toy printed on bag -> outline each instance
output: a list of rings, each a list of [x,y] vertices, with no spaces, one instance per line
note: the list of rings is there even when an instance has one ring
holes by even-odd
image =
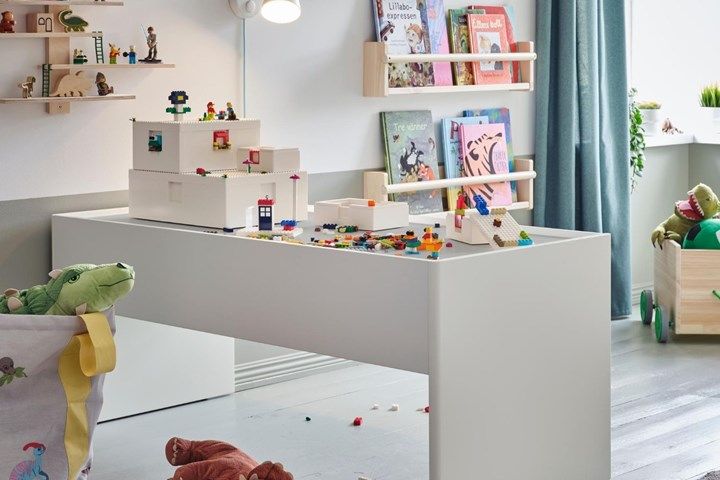
[[[109,46],[109,63],[112,65],[116,65],[118,62],[118,58],[121,54],[121,50],[114,44],[110,43]]]
[[[282,464],[268,461],[260,464],[246,453],[230,444],[219,441],[191,441],[175,437],[169,440],[165,448],[166,458],[171,465],[178,468],[172,478],[187,480],[293,480],[293,475],[285,470]]]
[[[11,383],[16,379],[27,378],[24,367],[16,367],[12,358],[5,357],[0,359],[0,387],[7,385]]]
[[[96,84],[99,96],[106,96],[114,93],[114,87],[108,86],[106,78],[104,74],[99,71],[96,76]]]
[[[172,107],[166,108],[166,113],[170,113],[174,115],[174,121],[182,121],[185,114],[191,112],[191,108],[186,106],[189,97],[185,91],[181,91],[172,91],[167,99],[172,103]]]
[[[36,80],[34,76],[28,76],[24,82],[17,85],[22,91],[22,98],[32,98],[34,87]]]
[[[81,71],[74,74],[68,74],[61,78],[55,91],[49,95],[52,97],[85,96],[85,93],[92,87],[93,82],[85,76],[85,72]]]
[[[20,463],[11,471],[9,480],[31,480],[40,479],[49,480],[48,474],[43,471],[43,456],[47,450],[44,444],[33,442],[23,446],[23,451],[27,453],[30,449],[33,459],[24,461]]]
[[[679,201],[675,203],[675,211],[667,220],[662,223],[652,232],[651,239],[653,246],[659,246],[661,249],[664,240],[671,240],[681,244],[689,230],[695,225],[701,221],[716,217],[720,211],[720,201],[711,188],[703,184],[699,184],[688,192],[688,196],[687,200]]]
[[[154,27],[150,26],[145,33],[147,46],[148,46],[148,52],[147,56],[139,61],[143,63],[160,63],[163,61],[157,58],[158,50],[158,42]]]
[[[85,32],[85,27],[88,27],[88,22],[79,16],[73,15],[73,11],[69,9],[61,11],[58,16],[58,20],[65,30],[65,32]]]
[[[83,50],[79,49],[74,49],[73,58],[73,64],[77,65],[81,65],[89,63],[88,62],[87,56],[85,55]]]
[[[99,265],[84,264],[74,265],[61,270],[54,270],[48,275],[52,278],[47,284],[33,287],[25,290],[9,289],[0,297],[0,314],[37,315],[81,315],[87,313],[101,312],[106,310],[132,290],[135,276],[133,268],[122,263]]]
[[[129,50],[125,52],[123,52],[123,57],[127,58],[128,59],[128,63],[132,65],[137,64],[137,54],[135,48],[137,48],[133,45],[131,45],[130,47],[129,45]]]
[[[0,33],[15,33],[15,28],[16,22],[14,18],[14,14],[10,11],[5,11],[1,13],[0,22]]]

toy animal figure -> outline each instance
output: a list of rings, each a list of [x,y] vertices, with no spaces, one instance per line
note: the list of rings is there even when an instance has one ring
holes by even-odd
[[[93,83],[90,79],[86,78],[84,71],[80,71],[75,74],[68,74],[62,77],[55,92],[49,95],[53,97],[70,96],[84,96],[87,91],[92,87]]]
[[[45,285],[37,286],[21,291],[9,289],[0,298],[0,314],[45,315],[79,315],[107,310],[118,300],[131,291],[134,285],[134,271],[132,267],[121,263],[102,265],[81,264],[50,272],[51,280]]]
[[[42,479],[49,480],[49,475],[42,470],[42,458],[46,450],[46,446],[40,443],[34,442],[28,444],[23,447],[23,451],[32,450],[33,460],[28,460],[20,463],[11,471],[9,480],[31,480]]]
[[[34,85],[36,81],[35,76],[28,76],[25,82],[23,82],[18,85],[22,90],[22,98],[31,98],[34,90]]]
[[[15,33],[15,28],[16,22],[14,19],[14,14],[10,11],[5,11],[1,13],[0,24],[0,33]]]
[[[121,52],[121,50],[115,45],[111,43],[109,45],[109,63],[115,65],[113,64],[117,64],[118,57],[120,56]]]
[[[688,192],[688,199],[683,201],[678,201],[675,206],[674,214],[670,216],[667,220],[659,225],[653,232],[651,238],[653,245],[662,248],[663,241],[668,239],[676,242],[682,244],[685,236],[694,225],[703,220],[716,217],[720,211],[720,201],[711,188],[703,184],[699,184]]]
[[[172,480],[293,480],[293,475],[285,471],[283,465],[278,463],[266,462],[259,464],[247,454],[233,446],[224,442],[216,441],[193,441],[176,438],[169,439],[165,449],[166,457],[169,463],[174,466],[179,466],[174,475]]]
[[[108,86],[106,78],[104,74],[99,71],[96,76],[96,81],[95,81],[97,88],[99,96],[106,96],[110,94],[114,93],[114,87]]]
[[[84,32],[86,27],[89,25],[87,21],[82,18],[78,16],[73,16],[72,10],[68,9],[67,10],[61,11],[58,16],[58,20],[65,28],[65,32]]]

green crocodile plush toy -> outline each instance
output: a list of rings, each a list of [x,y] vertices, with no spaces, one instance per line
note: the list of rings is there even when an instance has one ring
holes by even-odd
[[[689,230],[696,224],[704,220],[716,217],[720,211],[720,202],[718,198],[711,188],[703,184],[699,184],[688,192],[688,199],[676,203],[674,214],[661,224],[653,231],[651,239],[654,246],[662,246],[663,241],[667,239],[675,241],[682,245],[684,239]]]
[[[104,265],[81,264],[50,272],[51,280],[45,285],[37,286],[24,290],[8,289],[0,299],[0,314],[39,315],[79,315],[107,310],[118,300],[130,292],[134,285],[134,271],[132,267],[121,263]]]

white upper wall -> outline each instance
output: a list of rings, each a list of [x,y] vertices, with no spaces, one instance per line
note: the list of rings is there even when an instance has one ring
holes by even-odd
[[[301,20],[289,25],[273,25],[257,17],[246,22],[247,40],[247,114],[262,120],[262,139],[265,144],[300,147],[303,168],[313,173],[374,168],[384,166],[384,155],[379,116],[380,111],[431,109],[437,123],[442,117],[457,116],[465,109],[510,107],[513,124],[514,149],[517,154],[531,154],[534,150],[534,95],[530,93],[464,93],[402,96],[383,98],[366,98],[362,96],[363,42],[375,39],[371,0],[303,0]],[[516,40],[535,40],[535,2],[531,0],[513,0],[505,2],[515,7],[517,19],[515,29]],[[444,0],[446,9],[463,7],[473,3],[502,4],[497,1]]]
[[[677,127],[694,133],[709,124],[709,119],[699,106],[700,89],[707,84],[720,82],[720,64],[717,60],[717,53],[720,49],[720,38],[716,23],[720,15],[720,0],[695,0],[684,2],[668,0],[632,0],[631,75],[630,84],[638,89],[640,100],[657,100],[663,104],[664,116],[670,117]]]
[[[124,7],[75,7],[75,12],[89,20],[91,29],[105,32],[106,57],[108,42],[116,43],[124,49],[131,44],[136,44],[140,58],[147,52],[140,24],[156,26],[159,42],[159,55],[165,62],[178,64],[176,70],[105,71],[111,85],[115,86],[116,92],[137,94],[137,100],[73,104],[70,115],[47,116],[44,105],[0,105],[0,201],[128,189],[128,170],[132,164],[132,130],[129,118],[153,120],[171,118],[164,113],[168,105],[167,96],[172,89],[188,90],[194,115],[201,115],[210,99],[222,106],[228,100],[235,102],[237,111],[241,112],[241,59],[238,52],[241,44],[241,22],[231,14],[226,0],[127,0]],[[41,77],[38,65],[44,62],[44,44],[42,40],[0,40],[0,96],[19,96],[18,82],[29,74]],[[72,47],[82,49],[94,63],[93,39],[79,38],[72,40]],[[19,31],[25,31],[25,13],[36,9],[14,7]]]

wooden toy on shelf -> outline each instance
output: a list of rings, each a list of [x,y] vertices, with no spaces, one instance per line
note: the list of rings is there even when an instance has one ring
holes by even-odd
[[[86,92],[92,87],[92,81],[86,77],[84,71],[79,71],[74,74],[68,74],[61,78],[55,91],[49,95],[52,97],[64,97],[85,96]]]
[[[29,33],[50,33],[54,31],[54,23],[55,25],[54,15],[47,13],[30,13],[26,15],[26,28]]]
[[[82,18],[76,15],[73,15],[73,11],[69,9],[61,11],[58,15],[58,21],[64,28],[65,32],[85,32],[85,28],[89,26],[88,22]]]
[[[25,81],[18,85],[22,90],[22,98],[28,99],[32,97],[36,80],[34,76],[28,76]]]
[[[5,11],[0,14],[0,33],[15,33],[15,27],[16,23],[13,12],[9,11]]]
[[[532,91],[534,87],[534,62],[537,57],[533,42],[517,42],[513,53],[490,53],[450,54],[389,54],[386,42],[365,42],[364,47],[364,97],[385,97],[389,95],[439,93],[493,91]],[[519,64],[521,82],[506,84],[461,85],[395,88],[390,88],[388,80],[390,65],[396,64],[432,62],[473,62],[476,61],[510,61]]]
[[[95,83],[98,91],[98,96],[106,96],[114,93],[114,87],[108,86],[105,75],[101,72],[97,72],[96,79]]]

